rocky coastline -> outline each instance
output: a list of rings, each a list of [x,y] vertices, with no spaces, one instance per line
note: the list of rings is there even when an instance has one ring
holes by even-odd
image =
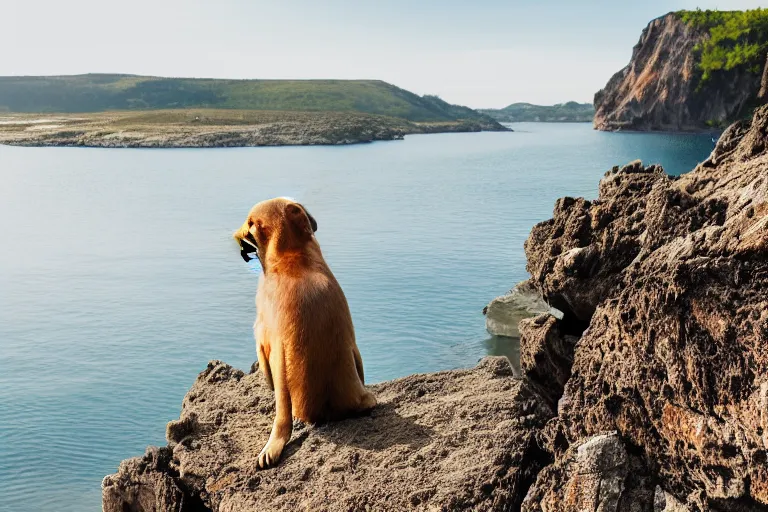
[[[763,107],[749,120],[728,127],[708,159],[683,177],[669,177],[660,167],[636,162],[610,170],[600,181],[598,199],[562,198],[556,202],[552,219],[534,226],[525,246],[531,278],[521,290],[536,294],[559,313],[541,310],[541,302],[520,301],[529,314],[519,324],[522,376],[516,378],[504,358],[485,358],[476,368],[417,375],[371,386],[381,402],[370,416],[317,427],[298,424],[284,460],[277,468],[258,472],[254,460],[269,431],[273,400],[255,369],[246,374],[217,361],[209,363],[183,401],[180,419],[168,424],[166,448],[150,448],[143,457],[128,459],[102,483],[104,511],[373,510],[603,511],[628,512],[759,511],[768,509],[768,107]]]
[[[86,114],[18,114],[0,115],[0,144],[35,147],[58,146],[69,147],[126,148],[195,148],[305,145],[342,145],[403,139],[404,135],[455,132],[512,131],[492,120],[462,120],[446,122],[415,123],[404,119],[359,113],[271,112],[215,111],[203,110],[181,111],[117,112]]]

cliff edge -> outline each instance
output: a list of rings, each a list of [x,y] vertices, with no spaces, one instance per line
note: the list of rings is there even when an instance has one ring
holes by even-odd
[[[246,374],[218,361],[210,362],[185,397],[180,419],[167,425],[168,447],[149,449],[144,457],[123,461],[117,474],[106,477],[102,485],[104,512],[157,512],[287,510],[498,510],[518,509],[529,486],[547,459],[538,448],[534,435],[555,412],[534,391],[531,384],[515,378],[506,357],[486,358],[474,369],[416,375],[370,387],[380,402],[370,415],[314,428],[296,421],[293,436],[277,468],[257,470],[256,459],[269,435],[275,398],[258,371]]]

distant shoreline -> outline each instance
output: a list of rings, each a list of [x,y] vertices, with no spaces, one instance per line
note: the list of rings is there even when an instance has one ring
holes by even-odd
[[[405,135],[439,133],[493,131],[513,131],[507,127],[470,120],[419,123],[392,117],[352,112],[310,112],[254,111],[215,109],[182,109],[176,110],[124,111],[98,113],[54,114],[0,113],[0,144],[29,147],[155,148],[193,148],[326,145],[343,145],[402,139]]]
[[[514,103],[501,109],[478,109],[478,111],[502,123],[527,122],[565,122],[569,123],[582,122],[592,122],[594,117],[594,106],[590,103],[570,102],[554,105],[536,105],[528,103]]]

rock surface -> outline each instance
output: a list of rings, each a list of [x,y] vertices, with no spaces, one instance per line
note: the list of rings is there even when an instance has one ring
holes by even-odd
[[[292,439],[277,468],[257,471],[255,460],[269,434],[275,402],[259,373],[246,374],[218,361],[211,362],[184,398],[180,420],[168,424],[169,447],[152,450],[143,458],[123,461],[117,474],[106,477],[103,486],[104,511],[168,511],[209,510],[226,512],[263,510],[508,510],[518,508],[527,490],[547,460],[536,444],[535,434],[555,412],[523,380],[514,378],[506,358],[485,358],[476,368],[413,376],[372,386],[380,403],[369,416],[313,427],[296,422]]]
[[[768,106],[758,109],[751,123],[738,123],[725,132],[709,159],[690,173],[676,179],[637,164],[610,172],[601,182],[598,200],[559,200],[553,219],[535,227],[526,245],[533,281],[550,303],[563,305],[567,318],[590,323],[576,346],[571,374],[558,407],[558,417],[547,425],[544,436],[556,458],[555,467],[563,466],[573,454],[571,447],[589,437],[615,430],[631,452],[642,458],[665,492],[693,510],[743,511],[768,509],[768,213]],[[547,483],[540,474],[538,488],[549,496],[558,496],[557,479]]]
[[[685,24],[675,12],[651,21],[643,31],[639,41],[635,47],[629,64],[611,78],[605,87],[596,94],[594,100],[595,108],[594,127],[600,130],[640,130],[695,131],[708,129],[712,124],[724,125],[737,119],[748,108],[754,104],[761,87],[761,74],[739,68],[718,74],[705,83],[700,83],[695,46],[707,37],[706,33]]]
[[[641,237],[646,231],[646,209],[651,207],[644,202],[627,200],[628,196],[647,197],[658,183],[668,183],[672,180],[657,166],[645,167],[637,161],[621,168],[617,167],[607,173],[600,182],[598,200],[564,197],[556,202],[552,219],[535,225],[525,244],[528,270],[532,276],[530,280],[549,304],[563,312],[572,331],[578,334],[588,324],[595,309],[615,288],[620,281],[620,274],[640,253],[642,246]]]
[[[691,509],[679,501],[672,495],[664,491],[661,487],[657,486],[654,498],[654,512],[691,512]]]
[[[574,351],[578,338],[571,335],[564,335],[560,329],[560,323],[557,318],[549,314],[542,314],[536,317],[522,320],[520,324],[521,339],[520,350],[521,370],[530,381],[540,386],[540,394],[550,400],[554,406],[563,394],[564,387],[570,376],[570,369],[572,365]]]
[[[652,477],[641,459],[628,453],[616,432],[590,438],[579,444],[575,444],[553,464],[539,473],[537,481],[530,490],[522,505],[522,512],[545,512],[549,511],[568,512],[626,512],[650,512],[654,511],[655,495]]]

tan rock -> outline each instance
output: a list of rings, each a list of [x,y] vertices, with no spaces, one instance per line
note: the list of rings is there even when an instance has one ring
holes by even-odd
[[[508,510],[517,506],[544,461],[535,441],[535,433],[554,412],[523,380],[514,378],[506,358],[485,358],[475,369],[449,371],[408,377],[371,386],[380,403],[369,416],[313,427],[296,422],[294,434],[277,468],[258,471],[255,460],[269,433],[274,401],[260,374],[247,374],[215,360],[202,372],[184,399],[180,420],[168,424],[168,464],[153,464],[147,457],[123,462],[118,473],[104,479],[104,511],[179,511],[180,499],[193,500],[214,511],[293,510]]]
[[[508,293],[494,299],[484,308],[483,312],[486,317],[486,329],[491,335],[519,338],[520,334],[518,327],[519,321],[544,313],[548,313],[556,317],[562,317],[562,313],[551,307],[544,301],[539,293],[528,280],[518,284]]]

